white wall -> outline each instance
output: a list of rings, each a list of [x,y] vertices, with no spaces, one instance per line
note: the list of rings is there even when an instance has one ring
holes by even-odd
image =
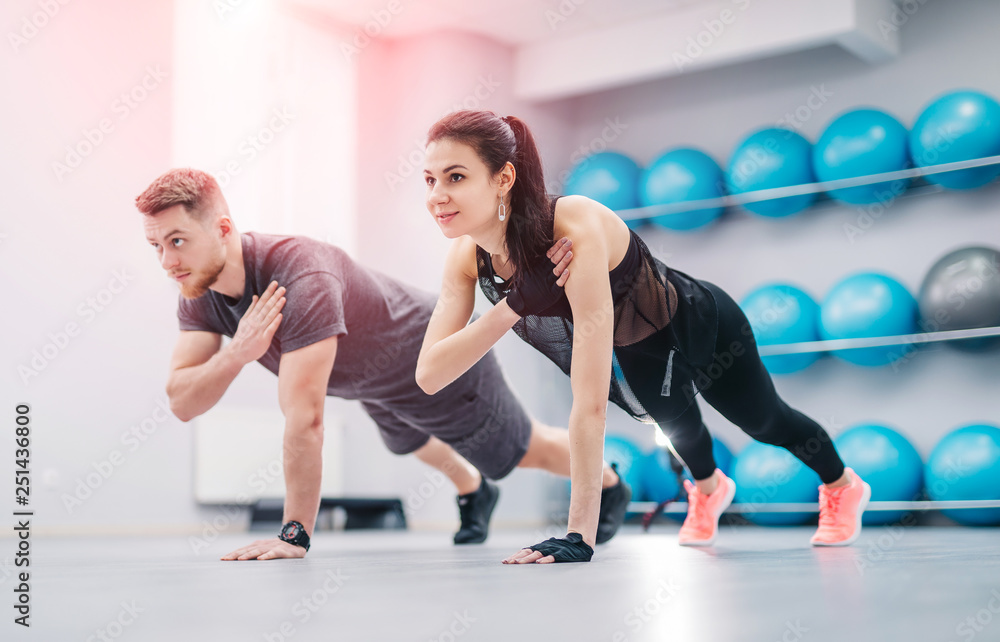
[[[145,240],[133,199],[158,175],[173,166],[197,166],[219,175],[239,229],[309,235],[355,249],[355,66],[339,50],[333,31],[302,16],[276,11],[270,2],[239,3],[230,12],[217,11],[226,4],[185,0],[138,3],[103,0],[62,6],[47,21],[37,2],[6,3],[3,23],[21,31],[22,18],[46,24],[22,46],[0,57],[5,85],[14,88],[1,108],[10,133],[0,159],[6,198],[0,233],[0,266],[23,313],[4,316],[3,406],[25,401],[33,405],[32,507],[37,511],[36,532],[201,531],[221,514],[217,508],[200,508],[193,499],[193,423],[183,424],[167,412],[164,388],[169,357],[177,335],[176,287],[168,281]],[[227,393],[219,405],[277,410],[276,378],[258,365],[250,365]],[[67,162],[65,146],[81,146],[82,162],[70,172],[53,170],[53,161]],[[10,439],[3,442],[3,471],[13,459]],[[228,179],[220,174],[234,162],[242,170]],[[140,439],[128,436],[133,427],[149,432]],[[215,524],[242,523],[242,514]],[[339,414],[338,400],[330,400],[329,412]],[[116,274],[125,274],[126,284],[113,283]],[[19,375],[19,365],[39,372]],[[133,105],[119,96],[134,92]]]
[[[355,246],[356,139],[356,90],[355,63],[338,49],[339,30],[271,2],[244,3],[221,11],[227,5],[193,0],[175,0],[176,30],[174,53],[178,79],[174,115],[173,166],[193,166],[213,173],[218,178],[239,231],[305,235],[337,244],[350,253]],[[223,469],[229,481],[229,496],[243,503],[261,494],[260,480],[268,481],[267,495],[283,495],[279,471],[280,437],[284,426],[277,404],[276,377],[256,364],[249,365],[212,411],[192,421],[188,429],[199,432],[196,446],[203,469]],[[255,412],[259,425],[246,427],[248,436],[257,431],[274,436],[277,441],[247,440],[238,454],[243,460],[272,462],[272,473],[252,477],[227,465],[234,453],[213,448],[232,421],[224,418],[233,413]],[[340,435],[344,401],[328,400],[325,450],[332,453]],[[342,456],[324,456],[324,494],[339,494]],[[207,496],[207,488],[198,485],[199,496]]]
[[[226,3],[208,3],[197,0],[175,0],[176,32],[173,54],[178,79],[174,103],[173,164],[201,168],[217,176],[240,231],[254,230],[277,234],[301,234],[332,242],[352,253],[355,246],[355,215],[356,82],[354,62],[339,51],[341,30],[273,2],[245,2],[221,12]]]
[[[4,2],[0,24],[20,34],[26,20],[44,24],[16,53],[9,45],[0,56],[0,71],[7,91],[0,107],[8,138],[0,153],[0,184],[5,195],[0,230],[0,269],[8,288],[2,326],[4,363],[0,375],[0,405],[10,414],[16,401],[32,404],[32,507],[37,533],[72,525],[81,529],[193,523],[200,519],[190,495],[191,440],[184,426],[158,408],[176,324],[173,320],[175,289],[164,279],[145,240],[133,198],[170,163],[174,81],[172,3],[111,0],[65,4],[47,21],[36,1]],[[13,443],[8,432],[0,445],[2,476],[13,479]],[[82,504],[68,511],[61,499],[89,478],[93,488],[82,487]],[[132,427],[143,423],[150,433],[143,442],[123,442]],[[77,165],[68,172],[52,168],[55,162]],[[120,452],[120,465],[108,463],[114,451]],[[109,474],[107,480],[95,471],[94,462]],[[20,367],[38,372],[19,376]],[[77,147],[80,159],[66,151]]]

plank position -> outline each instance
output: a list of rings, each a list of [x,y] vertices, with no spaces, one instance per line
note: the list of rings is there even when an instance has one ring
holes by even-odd
[[[305,237],[238,232],[217,182],[210,174],[192,169],[174,169],[157,178],[136,200],[147,237],[166,272],[180,287],[178,313],[180,332],[171,361],[167,392],[174,415],[186,422],[214,407],[244,366],[256,360],[278,377],[278,399],[284,418],[283,461],[286,490],[282,531],[278,537],[256,541],[224,556],[225,561],[303,557],[308,550],[320,502],[324,397],[356,398],[376,424],[387,449],[396,454],[411,454],[445,474],[456,486],[461,525],[453,540],[457,544],[484,542],[500,489],[489,480],[502,479],[516,467],[543,469],[559,475],[570,475],[568,431],[541,424],[529,416],[509,388],[491,352],[437,395],[427,395],[417,386],[414,374],[424,332],[434,309],[435,297],[356,263],[338,247]],[[610,466],[603,466],[600,541],[610,540],[622,523],[631,492]],[[570,262],[563,252],[553,257],[555,270]],[[232,340],[223,346],[223,334]]]
[[[715,466],[711,439],[695,399],[699,395],[755,440],[786,448],[821,477],[819,527],[810,542],[817,546],[844,546],[856,540],[871,488],[842,462],[831,439],[819,424],[780,399],[762,362],[747,319],[733,299],[719,287],[663,265],[612,210],[584,196],[550,197],[545,191],[542,167],[532,134],[522,120],[483,111],[462,111],[449,114],[433,125],[428,136],[425,176],[427,187],[426,206],[444,235],[455,240],[446,259],[442,297],[428,327],[417,367],[417,381],[428,393],[438,393],[476,365],[509,329],[556,363],[572,380],[573,402],[569,420],[573,466],[568,535],[525,548],[505,560],[512,563],[589,562],[598,531],[606,409],[610,400],[637,419],[661,426],[696,482],[685,481],[689,510],[678,539],[681,545],[706,546],[715,541],[720,516],[733,499],[736,485]],[[469,323],[477,285],[495,307]],[[703,374],[721,354],[730,354],[733,362],[715,377]],[[574,270],[550,265],[571,244]]]

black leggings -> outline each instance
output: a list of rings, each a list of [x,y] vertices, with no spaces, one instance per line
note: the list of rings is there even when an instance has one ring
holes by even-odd
[[[748,320],[736,302],[716,285],[706,281],[699,281],[715,295],[718,311],[718,331],[715,348],[716,363],[702,371],[694,371],[694,380],[703,398],[727,419],[758,441],[785,448],[818,474],[823,483],[833,483],[842,476],[845,468],[828,434],[819,424],[800,412],[791,408],[778,396],[769,373],[761,360]],[[644,377],[634,368],[642,368],[640,359],[633,362],[627,357],[620,363],[634,392],[652,417],[669,438],[675,450],[697,481],[712,476],[716,466],[712,451],[712,438],[703,422],[698,405],[695,401],[678,417],[665,422],[656,418],[668,416],[665,404],[658,410],[657,406],[665,402],[656,394],[662,384],[653,377]],[[639,383],[638,390],[633,382]]]

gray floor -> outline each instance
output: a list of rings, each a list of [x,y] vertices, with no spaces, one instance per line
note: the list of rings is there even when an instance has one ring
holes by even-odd
[[[35,538],[32,544],[32,628],[27,632],[11,623],[10,608],[0,631],[0,639],[67,640],[320,640],[568,640],[793,641],[860,640],[1000,640],[1000,529],[921,527],[897,530],[870,526],[853,548],[813,549],[806,544],[812,528],[724,527],[715,548],[687,549],[676,545],[676,525],[664,523],[645,535],[631,528],[600,549],[594,563],[515,567],[500,565],[499,559],[542,534],[537,532],[494,532],[486,546],[453,547],[446,533],[367,531],[319,533],[307,559],[260,562],[220,562],[218,556],[257,538],[257,534],[222,536],[196,556],[187,538]],[[13,577],[5,576],[0,586],[9,601]]]

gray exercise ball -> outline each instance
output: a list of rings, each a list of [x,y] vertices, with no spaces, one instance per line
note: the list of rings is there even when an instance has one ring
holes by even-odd
[[[953,251],[938,260],[930,269],[924,279],[919,294],[919,308],[921,320],[921,328],[925,331],[943,331],[1000,326],[1000,251],[989,247],[971,246]],[[948,342],[959,350],[978,351],[1000,347],[1000,337],[993,337]]]

